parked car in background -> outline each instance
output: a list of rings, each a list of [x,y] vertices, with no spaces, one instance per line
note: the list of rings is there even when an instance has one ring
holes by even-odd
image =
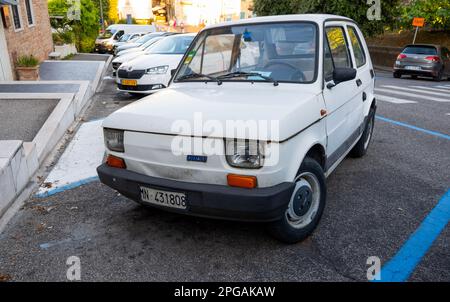
[[[175,33],[167,32],[160,35],[156,35],[140,46],[126,49],[116,52],[115,56],[118,57],[128,54],[132,52],[139,52],[144,51],[153,44],[156,38],[161,38],[172,35],[177,34]]]
[[[176,68],[195,36],[195,34],[180,34],[166,37],[157,43],[144,54],[130,61],[124,63],[118,68],[116,80],[118,90],[128,92],[132,94],[149,94],[161,89],[166,88],[171,77],[171,70]]]
[[[139,25],[117,24],[109,25],[104,32],[98,36],[95,42],[95,51],[98,52],[103,53],[107,52],[111,53],[113,50],[113,46],[115,42],[119,41],[120,38],[125,34],[133,33],[144,32],[148,33],[157,31],[155,25]]]
[[[129,34],[124,34],[119,40],[119,41],[113,43],[113,52],[118,47],[126,43],[134,42],[135,41],[142,36],[146,34],[147,33],[131,33]]]
[[[395,78],[399,78],[403,75],[411,75],[414,79],[418,76],[431,77],[436,81],[440,81],[443,79],[450,79],[450,52],[448,48],[439,45],[417,44],[412,45],[407,45],[398,56],[393,69],[393,75]]]
[[[150,33],[145,35],[141,37],[135,41],[130,43],[127,43],[116,48],[114,54],[115,55],[116,55],[120,52],[127,49],[136,48],[141,46],[148,41],[153,38],[158,36],[162,36],[168,34],[165,32],[153,32],[155,33]]]
[[[211,26],[201,31],[184,55],[167,88],[122,108],[105,119],[103,125],[107,153],[106,162],[97,169],[101,181],[127,197],[142,204],[182,214],[224,219],[266,222],[273,236],[285,242],[294,243],[303,240],[313,232],[319,222],[327,200],[327,178],[347,156],[363,157],[369,148],[374,126],[376,107],[374,91],[375,76],[368,48],[362,33],[354,21],[345,17],[329,15],[286,15],[253,18]],[[120,87],[146,89],[145,85],[158,73],[169,71],[171,63],[163,62],[171,56],[152,54],[145,60],[142,56],[120,67]],[[163,53],[177,49],[184,50],[174,41],[187,37],[181,35],[167,38],[157,45]],[[349,171],[340,171],[343,178]]]
[[[140,47],[135,51],[129,51],[134,49],[125,50],[120,53],[121,55],[116,57],[112,60],[113,76],[117,75],[116,74],[117,69],[124,63],[132,60],[149,52],[152,47],[159,41],[165,38],[165,36],[159,36],[150,40]]]

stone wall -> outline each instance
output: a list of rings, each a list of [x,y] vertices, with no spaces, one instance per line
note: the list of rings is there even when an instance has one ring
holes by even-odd
[[[369,50],[371,57],[373,65],[377,67],[392,68],[393,68],[395,62],[397,57],[401,52],[403,48],[392,47],[380,46],[369,45]]]

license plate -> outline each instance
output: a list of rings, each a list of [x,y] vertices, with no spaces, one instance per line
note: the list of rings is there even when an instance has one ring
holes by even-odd
[[[156,205],[163,206],[180,209],[186,209],[186,194],[182,193],[165,191],[143,187],[140,187],[141,199],[144,203],[145,202]]]
[[[421,67],[419,66],[405,66],[405,69],[410,70],[421,70]]]
[[[123,85],[130,86],[137,86],[137,80],[129,80],[123,79],[125,80],[121,80],[121,84]]]

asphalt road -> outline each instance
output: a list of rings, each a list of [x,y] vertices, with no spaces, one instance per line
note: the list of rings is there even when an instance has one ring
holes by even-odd
[[[81,277],[83,281],[355,281],[366,281],[367,257],[378,256],[384,265],[394,257],[450,187],[450,141],[434,134],[377,119],[372,146],[364,159],[346,159],[328,179],[328,201],[321,223],[313,235],[304,242],[293,245],[281,244],[267,235],[262,224],[239,223],[187,217],[143,207],[128,200],[102,184],[95,182],[45,198],[31,198],[15,216],[0,237],[0,275],[8,276],[11,280],[42,281],[66,280],[66,261],[69,256],[78,256],[81,261]],[[450,102],[431,100],[430,96],[450,100],[450,92],[443,96],[415,91],[413,96],[398,95],[402,88],[413,86],[436,87],[450,82],[437,83],[425,80],[393,79],[390,74],[379,72],[377,76],[377,88],[390,90],[382,95],[396,97],[397,103],[382,101],[378,102],[378,116],[428,130],[450,135]],[[450,229],[447,225],[415,269],[409,281],[450,281]],[[125,94],[116,93],[111,80],[106,79],[85,120],[98,119],[135,100]],[[415,103],[398,103],[398,99],[407,100]],[[392,89],[381,86],[396,86]]]

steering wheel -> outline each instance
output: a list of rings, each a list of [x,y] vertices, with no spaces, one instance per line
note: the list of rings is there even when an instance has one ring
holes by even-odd
[[[295,66],[288,63],[282,62],[275,62],[271,61],[273,62],[269,62],[262,68],[271,70],[270,69],[269,67],[276,66],[286,66],[293,71],[290,77],[290,80],[293,81],[299,81],[304,82],[305,80],[305,76],[303,72]],[[283,76],[279,76],[277,77],[273,77],[278,79],[283,78]],[[275,70],[274,73],[276,72]]]

